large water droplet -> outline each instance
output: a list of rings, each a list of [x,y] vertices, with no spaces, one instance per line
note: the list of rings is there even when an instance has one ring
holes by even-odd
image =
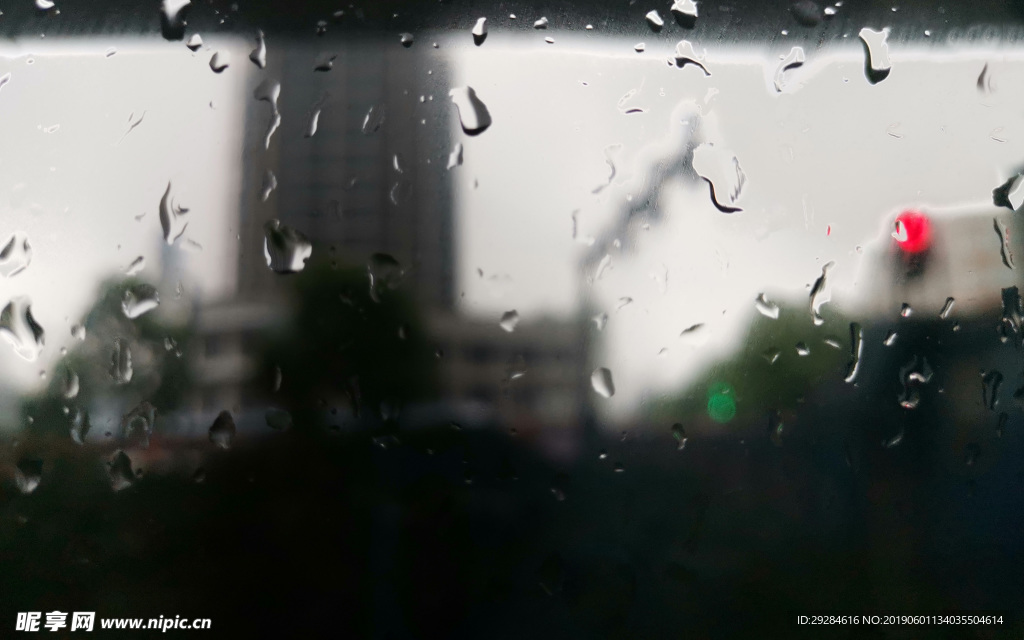
[[[194,52],[198,51],[203,45],[203,40],[200,34],[194,33],[188,40],[186,43],[186,47],[190,50]]]
[[[920,393],[919,386],[929,382],[933,374],[926,359],[915,356],[899,370],[899,379],[902,387],[899,399],[900,406],[906,409],[915,409],[920,403]]]
[[[269,148],[270,141],[273,134],[281,124],[281,116],[278,107],[278,102],[281,90],[281,85],[279,82],[266,78],[254,90],[254,99],[268,102],[271,106],[272,111],[266,134],[264,140],[264,147]]]
[[[414,38],[413,34],[406,32],[400,33],[400,42],[404,47],[408,48],[412,46],[414,42]]]
[[[511,334],[515,329],[520,320],[520,316],[516,310],[511,310],[503,313],[500,320],[499,324],[502,329]]]
[[[534,22],[533,27],[536,29],[547,29],[549,22],[546,17],[542,17]]]
[[[236,427],[232,415],[225,410],[220,412],[209,429],[209,440],[216,446],[222,449],[229,449],[233,439],[236,434]]]
[[[824,323],[824,319],[820,314],[820,310],[823,305],[830,300],[830,294],[827,289],[827,281],[828,271],[834,266],[834,262],[830,261],[823,266],[821,274],[816,280],[811,290],[809,298],[811,315],[815,325],[819,326]]]
[[[780,314],[780,309],[777,304],[767,299],[764,293],[760,293],[755,300],[755,307],[759,313],[771,319],[778,319]]]
[[[132,447],[148,448],[156,417],[156,409],[150,402],[143,401],[123,416],[121,422],[122,438]]]
[[[128,287],[124,292],[121,305],[124,315],[130,319],[134,319],[156,308],[159,304],[159,294],[154,286],[147,284],[139,284]]]
[[[895,344],[897,340],[898,336],[897,331],[890,329],[883,340],[883,345],[889,347]]]
[[[111,362],[108,372],[113,381],[118,385],[127,384],[132,379],[133,373],[132,357],[130,347],[126,341],[122,338],[116,338],[114,342],[114,346],[111,357]]]
[[[76,409],[69,429],[70,435],[73,441],[80,445],[84,444],[86,438],[91,428],[89,415],[87,411]]]
[[[370,135],[380,130],[384,123],[386,118],[386,108],[382,105],[372,105],[368,110],[364,118],[362,125],[362,133],[366,135]]]
[[[594,390],[601,396],[608,399],[614,395],[615,391],[611,370],[601,367],[593,371],[591,377],[591,383]]]
[[[163,0],[161,14],[161,29],[163,37],[168,40],[181,40],[184,38],[185,26],[185,16],[190,6],[190,0]]]
[[[999,330],[1004,342],[1008,341],[1011,337],[1015,337],[1015,343],[1019,348],[1024,340],[1021,329],[1024,322],[1024,310],[1018,288],[1015,286],[1001,289],[1002,303],[1002,316]]]
[[[947,298],[939,314],[940,319],[947,319],[950,315],[954,307],[955,301],[953,297],[947,297]]]
[[[708,183],[713,204],[722,212],[731,213],[743,210],[739,205],[746,182],[746,177],[735,155],[710,143],[703,143],[693,150],[692,164],[694,171]]]
[[[982,374],[982,381],[983,403],[986,408],[994,411],[998,403],[998,394],[1004,378],[1003,374],[997,370],[991,370]]]
[[[265,239],[264,244],[264,253],[267,265],[274,271],[281,274],[297,273],[303,270],[312,252],[312,244],[305,235],[293,228],[283,224],[278,219],[273,219],[264,224]]]
[[[1004,207],[1014,211],[1020,209],[1024,204],[1024,175],[1014,175],[1001,185],[993,190],[993,202],[995,206]]]
[[[333,61],[337,58],[337,54],[333,54],[328,52],[319,53],[314,61],[314,72],[329,72],[333,67]]]
[[[806,59],[803,48],[795,45],[788,54],[781,60],[779,65],[776,70],[774,78],[774,87],[777,92],[782,92],[786,86],[785,79],[785,75],[787,71],[797,68],[803,65]]]
[[[35,361],[44,345],[45,337],[44,330],[34,319],[31,312],[31,299],[25,296],[20,296],[12,299],[0,313],[0,333],[13,348],[16,354],[27,361]]]
[[[369,295],[373,301],[379,303],[381,299],[381,295],[387,291],[397,289],[404,276],[404,271],[398,261],[389,254],[376,253],[371,256],[367,268],[369,279]]]
[[[1001,222],[998,218],[993,218],[993,227],[999,238],[1000,242],[1000,253],[1003,264],[1008,268],[1013,269],[1015,268],[1013,257],[1012,247],[1010,241],[1010,234],[1005,224]]]
[[[128,455],[123,451],[117,451],[112,457],[107,464],[108,468],[108,476],[114,491],[118,492],[128,488],[136,481],[136,475],[132,468],[132,462]]]
[[[464,132],[469,135],[478,135],[488,128],[492,122],[488,109],[478,97],[472,87],[467,86],[450,89],[449,96],[457,108],[461,125]]]
[[[322,110],[318,107],[314,107],[310,115],[304,135],[305,138],[312,138],[316,133],[318,126],[318,121]]]
[[[675,47],[674,60],[677,67],[682,68],[688,64],[691,64],[701,69],[707,77],[711,75],[704,63],[704,55],[696,52],[691,42],[687,40],[680,40]]]
[[[78,395],[80,388],[80,382],[77,373],[69,367],[64,370],[64,375],[62,379],[61,392],[62,396],[66,399],[74,399]]]
[[[0,275],[6,277],[10,277],[18,274],[28,267],[31,262],[32,256],[32,248],[26,235],[20,232],[12,235],[8,241],[0,251]]]
[[[449,170],[457,166],[461,166],[463,162],[463,147],[462,143],[456,143],[449,155],[446,168]]]
[[[868,28],[864,28],[859,31],[859,36],[863,43],[866,52],[865,73],[868,80],[871,84],[877,84],[886,78],[891,70],[891,62],[888,49],[887,37],[889,32],[888,27],[879,32]]]
[[[209,64],[211,70],[217,73],[223,72],[230,64],[229,56],[226,52],[216,51],[211,57]]]
[[[41,484],[43,461],[39,459],[29,458],[21,458],[17,464],[15,471],[15,479],[18,489],[24,494],[31,493]]]
[[[473,39],[476,46],[480,46],[486,38],[488,33],[485,16],[480,18],[478,18],[472,30]]]
[[[860,368],[863,350],[863,334],[861,324],[854,322],[850,324],[851,353],[851,357],[847,367],[847,372],[844,380],[848,383],[854,383]]]
[[[256,43],[254,49],[249,53],[249,58],[259,69],[264,69],[266,65],[266,56],[267,52],[263,31],[258,29],[256,37]]]
[[[695,0],[675,0],[670,9],[678,24],[683,27],[691,30],[695,25],[696,20],[698,16],[698,8]]]
[[[169,182],[160,202],[159,209],[159,216],[165,242],[171,246],[176,240],[182,236],[188,224],[184,219],[184,215],[188,213],[188,209],[174,205],[171,195],[172,184]]]
[[[35,3],[37,8],[41,11],[47,11],[55,6],[55,3],[50,0],[36,0]]]
[[[267,202],[271,194],[277,187],[277,181],[276,176],[273,171],[267,169],[264,175],[263,182],[261,187],[260,196],[262,202]]]
[[[814,27],[820,24],[823,19],[822,10],[820,6],[811,0],[800,0],[791,5],[791,13],[799,24],[806,27]]]
[[[648,26],[655,32],[659,32],[664,26],[664,21],[657,10],[650,10],[645,16]]]

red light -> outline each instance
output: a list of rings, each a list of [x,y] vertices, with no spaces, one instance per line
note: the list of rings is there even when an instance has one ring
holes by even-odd
[[[923,213],[911,210],[907,210],[898,215],[895,222],[896,228],[893,234],[897,244],[903,251],[910,253],[919,253],[928,249],[932,240],[932,226],[928,217]]]

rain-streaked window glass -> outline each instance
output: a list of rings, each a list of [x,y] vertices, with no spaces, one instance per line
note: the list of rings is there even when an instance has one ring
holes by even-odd
[[[27,0],[0,11],[0,624],[0,633],[191,632],[222,637],[513,638],[1020,637],[1024,630],[1024,281],[1024,12],[1019,3],[694,1],[289,3]]]

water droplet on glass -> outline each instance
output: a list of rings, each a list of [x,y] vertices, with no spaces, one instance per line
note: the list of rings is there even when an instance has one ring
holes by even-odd
[[[187,48],[194,52],[198,51],[203,45],[203,40],[199,33],[195,33],[187,40],[186,45]]]
[[[264,242],[264,254],[267,266],[276,273],[285,274],[296,273],[303,270],[312,252],[312,244],[305,235],[293,228],[283,224],[278,219],[273,219],[264,224],[265,237]]]
[[[121,431],[124,439],[132,446],[137,446],[143,448],[148,448],[156,416],[156,409],[150,402],[143,401],[123,416],[121,422]]]
[[[488,30],[487,32],[486,17],[478,18],[472,30],[472,34],[475,45],[479,46],[483,43],[487,36]]]
[[[848,383],[853,383],[856,379],[857,375],[859,371],[863,352],[863,333],[861,325],[853,321],[850,325],[851,346],[850,359],[847,368],[847,372],[844,381]]]
[[[311,112],[304,135],[305,138],[312,138],[316,133],[318,126],[318,121],[320,116],[321,110],[319,107],[315,107]]]
[[[400,42],[404,47],[408,48],[412,46],[414,42],[414,38],[413,34],[406,32],[400,34]]]
[[[457,166],[461,166],[463,162],[463,147],[462,143],[456,143],[449,155],[446,168],[449,170]]]
[[[159,216],[165,242],[171,246],[184,232],[189,222],[183,220],[184,215],[188,213],[189,209],[180,207],[174,205],[171,195],[171,185],[170,181],[161,199],[159,207]]]
[[[591,383],[594,390],[601,396],[608,399],[614,395],[615,391],[611,370],[602,367],[594,370],[591,376]]]
[[[646,47],[645,43],[641,42],[639,43],[638,43],[634,46],[634,50],[639,53],[640,53],[644,52]]]
[[[954,307],[955,301],[953,297],[947,297],[947,298],[939,314],[940,319],[947,319],[950,315]]]
[[[883,341],[883,345],[888,347],[894,345],[897,339],[898,333],[894,330],[890,329],[887,333]]]
[[[115,492],[121,491],[131,486],[136,481],[136,475],[132,468],[132,462],[128,455],[123,451],[117,451],[112,457],[107,464],[108,470],[108,475],[112,487]]]
[[[708,339],[708,332],[704,323],[697,323],[682,330],[679,337],[683,342],[696,346],[704,344]]]
[[[69,429],[70,435],[73,441],[80,445],[84,444],[86,438],[91,428],[90,420],[88,412],[77,409],[76,410]]]
[[[269,148],[270,141],[273,134],[281,124],[281,116],[278,107],[278,101],[281,90],[281,86],[279,82],[266,78],[254,90],[254,99],[268,102],[271,106],[272,111],[270,120],[264,140],[264,147]]]
[[[43,461],[39,459],[27,458],[21,458],[17,464],[15,471],[15,478],[16,484],[20,492],[27,494],[31,493],[37,488],[41,481],[42,473]]]
[[[684,428],[682,424],[677,423],[672,425],[671,430],[673,436],[677,442],[677,450],[682,450],[686,447],[687,441],[687,437]]]
[[[208,431],[210,442],[222,449],[229,449],[236,434],[236,425],[230,412],[223,410],[217,416]]]
[[[764,316],[774,320],[779,318],[780,310],[779,306],[766,298],[764,293],[760,293],[755,300],[755,309]]]
[[[32,259],[32,248],[26,235],[20,232],[12,235],[0,251],[0,276],[11,277],[18,274],[28,267]]]
[[[987,371],[982,373],[983,399],[983,403],[986,408],[994,411],[998,403],[998,393],[1004,378],[1003,374],[997,370]]]
[[[605,313],[600,313],[592,317],[596,329],[601,332],[606,325],[608,320],[608,315]]]
[[[904,318],[908,318],[913,314],[913,310],[910,304],[906,303],[901,304],[900,316]]]
[[[868,28],[862,28],[859,33],[859,37],[862,41],[866,52],[865,73],[868,80],[871,84],[877,84],[886,78],[891,70],[891,61],[889,55],[887,39],[889,32],[888,27],[879,32]]]
[[[799,342],[794,346],[798,356],[806,356],[810,355],[810,349],[805,342]]]
[[[801,67],[806,60],[803,48],[795,45],[788,54],[782,60],[776,70],[774,78],[774,87],[777,92],[782,92],[786,85],[784,78],[787,71]]]
[[[111,357],[111,362],[108,372],[110,376],[117,385],[127,384],[132,379],[133,373],[132,357],[130,347],[124,339],[120,338],[116,338],[114,342],[114,346]]]
[[[533,27],[536,29],[546,29],[549,23],[548,19],[546,17],[542,17],[534,22]]]
[[[159,294],[154,286],[147,284],[139,284],[128,287],[124,292],[121,305],[124,315],[130,319],[134,319],[156,308],[159,304]]]
[[[249,55],[249,59],[260,69],[264,69],[266,65],[266,57],[267,53],[264,34],[261,30],[257,30],[256,43],[254,48]]]
[[[271,391],[276,393],[276,392],[280,391],[283,380],[283,374],[280,366],[275,366],[274,371],[274,377]]]
[[[807,27],[814,27],[820,24],[823,19],[821,6],[810,0],[800,0],[791,5],[790,9],[793,16],[800,25]]]
[[[369,281],[369,293],[372,300],[379,303],[384,292],[396,289],[404,278],[404,271],[398,261],[389,254],[376,253],[371,256],[367,266]]]
[[[785,426],[781,413],[777,410],[769,411],[768,418],[768,423],[767,430],[770,440],[775,446],[780,447],[784,444]]]
[[[1001,289],[1002,303],[1002,316],[999,329],[1003,342],[1008,341],[1012,335],[1015,339],[1015,343],[1019,347],[1024,339],[1021,331],[1022,323],[1024,323],[1024,310],[1017,286]]]
[[[762,357],[770,364],[774,364],[778,359],[781,355],[781,351],[777,348],[771,347],[766,350],[762,353]]]
[[[492,122],[488,109],[478,97],[472,87],[467,86],[450,89],[449,96],[457,108],[462,128],[467,135],[478,135],[488,128]]]
[[[217,73],[223,72],[229,65],[229,56],[225,53],[218,51],[211,56],[209,64],[211,70]]]
[[[35,3],[36,7],[41,11],[46,11],[54,7],[56,5],[50,0],[36,0]]]
[[[678,24],[683,27],[689,29],[694,27],[698,14],[698,8],[695,0],[675,0],[670,9]]]
[[[86,336],[86,330],[84,326],[80,324],[76,324],[71,327],[70,332],[72,337],[81,341],[84,341]]]
[[[139,256],[130,263],[126,270],[126,276],[133,276],[138,274],[145,268],[146,262],[144,256]]]
[[[261,202],[267,202],[271,194],[277,188],[277,181],[276,176],[273,171],[267,169],[264,175],[260,193]]]
[[[1010,233],[1008,227],[997,218],[993,218],[993,227],[1000,240],[1000,253],[1003,264],[1008,268],[1013,269],[1015,268],[1012,249],[1010,241]]]
[[[265,421],[268,426],[276,430],[289,430],[292,426],[292,417],[290,413],[281,409],[272,408],[267,410],[265,414]]]
[[[813,323],[817,326],[824,324],[824,320],[820,313],[820,309],[825,303],[830,301],[830,294],[827,290],[827,283],[828,271],[834,266],[834,262],[831,261],[823,265],[821,274],[816,280],[811,290],[809,298],[810,307]]]
[[[161,14],[161,29],[163,37],[168,40],[182,40],[184,37],[185,26],[186,24],[184,19],[190,5],[190,0],[163,0]]]
[[[362,133],[366,135],[370,135],[380,130],[384,123],[386,118],[386,109],[381,105],[373,105],[368,110],[364,118],[362,125]]]
[[[544,41],[549,44],[553,44],[555,42],[553,38],[551,37],[545,37]]]
[[[993,205],[1007,208],[1013,211],[1020,209],[1024,204],[1024,175],[1015,175],[998,187],[993,190]]]
[[[0,313],[0,333],[13,348],[16,354],[27,361],[35,361],[44,345],[45,337],[43,328],[36,322],[31,313],[31,299],[25,296],[20,296],[12,299]]]
[[[664,27],[664,22],[659,13],[655,10],[650,10],[645,16],[648,25],[653,31],[658,32]]]
[[[61,392],[63,397],[66,399],[74,399],[78,395],[80,388],[79,378],[76,372],[70,368],[66,368],[62,380]]]
[[[337,56],[336,54],[326,53],[320,53],[316,58],[314,62],[314,72],[329,72],[333,67],[333,63]]]
[[[682,68],[688,64],[694,65],[701,69],[707,77],[711,75],[704,63],[704,54],[698,55],[690,41],[686,40],[680,40],[675,47],[674,60],[677,67]]]
[[[693,150],[692,165],[695,172],[708,183],[713,204],[722,212],[729,213],[741,211],[739,204],[746,182],[746,177],[736,156],[710,143],[703,143]]]
[[[976,81],[976,86],[978,91],[984,93],[991,93],[993,90],[993,85],[990,74],[988,72],[988,63],[985,63]]]
[[[518,312],[515,310],[511,310],[503,313],[499,323],[501,328],[505,331],[509,333],[513,332],[520,319]]]

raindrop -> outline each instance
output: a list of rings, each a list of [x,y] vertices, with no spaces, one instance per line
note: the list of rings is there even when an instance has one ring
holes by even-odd
[[[987,371],[982,373],[983,399],[983,403],[986,408],[994,411],[998,403],[998,393],[1004,378],[1003,374],[997,370]]]
[[[449,170],[457,166],[461,166],[463,162],[463,147],[462,143],[457,143],[449,154],[446,168]]]
[[[73,418],[69,429],[70,435],[73,441],[80,445],[84,444],[85,440],[91,428],[90,420],[88,412],[76,409],[75,414]]]
[[[947,319],[950,315],[954,307],[955,301],[953,297],[947,297],[947,298],[941,310],[939,315],[940,319]]]
[[[785,425],[781,414],[778,410],[769,411],[768,418],[768,424],[767,429],[769,438],[775,446],[780,447],[783,445],[783,441],[785,430]]]
[[[54,7],[56,5],[50,0],[36,0],[35,3],[37,8],[41,11],[46,11]]]
[[[709,143],[703,143],[693,150],[692,165],[696,173],[708,183],[713,204],[721,211],[725,213],[731,213],[743,210],[738,204],[746,184],[746,177],[736,157],[730,153],[720,149]]]
[[[1012,249],[1010,242],[1010,236],[1009,229],[1002,223],[997,218],[993,218],[993,227],[1000,240],[1000,253],[1003,264],[1008,268],[1013,269],[1015,268]]]
[[[285,410],[273,408],[267,410],[265,414],[265,421],[268,426],[276,430],[287,430],[291,428],[293,423],[291,414]]]
[[[397,289],[404,276],[404,271],[398,261],[389,254],[381,253],[374,253],[368,263],[367,268],[369,279],[369,293],[372,300],[378,304],[381,300],[381,295],[386,291]]]
[[[594,390],[601,396],[608,399],[614,395],[615,391],[611,370],[602,367],[594,370],[591,376],[591,383]]]
[[[32,255],[32,248],[26,235],[20,232],[12,235],[0,251],[0,276],[11,277],[23,271],[31,263]]]
[[[304,134],[304,138],[312,138],[315,134],[317,130],[319,117],[322,110],[318,107],[315,107],[312,111],[309,118],[306,130]]]
[[[615,464],[613,467],[613,472],[618,473],[622,473],[626,470],[625,469],[624,465],[620,462]]]
[[[41,481],[43,462],[41,459],[26,458],[21,458],[17,464],[15,471],[15,478],[18,489],[24,494],[30,494],[37,488]]]
[[[312,252],[312,244],[306,236],[297,230],[281,223],[278,219],[273,219],[264,224],[265,237],[264,242],[264,254],[267,266],[276,273],[283,274],[297,273],[303,270]]]
[[[920,404],[920,398],[919,385],[926,384],[931,380],[933,373],[926,359],[915,356],[899,370],[899,378],[902,388],[899,398],[900,406],[907,409],[914,409]]]
[[[670,9],[679,25],[685,28],[690,29],[694,27],[698,14],[698,8],[695,0],[675,0]]]
[[[859,37],[862,41],[866,52],[865,73],[868,80],[871,84],[877,84],[886,78],[892,69],[888,49],[887,37],[890,29],[886,28],[881,31],[875,31],[868,28],[862,28],[859,33]]]
[[[472,34],[475,45],[479,46],[483,43],[487,36],[488,30],[487,32],[486,17],[478,18],[472,30]]]
[[[830,293],[826,291],[828,272],[834,265],[834,261],[830,261],[822,267],[822,273],[816,280],[811,290],[809,298],[810,310],[814,325],[819,326],[824,323],[824,319],[820,314],[820,309],[825,303],[830,301]]]
[[[372,105],[368,110],[364,118],[362,125],[362,133],[365,135],[370,135],[375,133],[381,129],[385,121],[386,115],[386,109],[381,105]]]
[[[186,24],[184,19],[190,5],[190,0],[163,0],[162,4],[161,19],[161,29],[163,37],[167,40],[183,40],[184,34]]]
[[[639,43],[638,43],[634,46],[634,50],[639,53],[640,53],[644,52],[646,47],[645,43],[641,42]]]
[[[44,330],[34,319],[31,312],[31,300],[26,296],[20,296],[12,299],[0,313],[0,333],[14,349],[16,354],[27,361],[35,361],[44,345],[45,337]]]
[[[707,77],[711,75],[704,63],[704,54],[698,55],[690,41],[686,40],[680,40],[675,47],[674,60],[677,67],[682,68],[688,64],[694,65],[701,69]]]
[[[682,450],[686,447],[687,441],[687,437],[683,425],[678,423],[672,424],[671,431],[673,436],[677,442],[677,450]]]
[[[499,324],[502,329],[511,334],[515,329],[520,320],[520,316],[516,310],[511,310],[503,313],[500,320]]]
[[[682,330],[679,336],[680,339],[689,344],[697,346],[705,343],[708,338],[708,332],[704,323],[696,323]]]
[[[218,51],[212,55],[209,63],[210,69],[216,73],[222,73],[229,65],[229,56],[225,53]]]
[[[976,443],[968,443],[965,447],[965,466],[973,466],[976,462],[981,453],[980,446]]]
[[[314,62],[314,72],[329,72],[333,67],[333,63],[337,56],[336,54],[324,53],[320,53],[316,58]]]
[[[144,449],[149,447],[149,443],[156,417],[156,409],[150,402],[143,401],[123,416],[121,422],[122,437],[134,446],[139,446]]]
[[[660,15],[655,9],[646,14],[645,18],[650,28],[655,32],[659,32],[664,26],[664,21]]]
[[[847,368],[847,373],[844,378],[844,382],[851,383],[855,381],[860,368],[863,350],[863,334],[861,324],[854,322],[850,324],[851,348],[851,358]]]
[[[66,368],[61,383],[61,393],[64,398],[70,400],[76,398],[80,389],[80,385],[79,378],[76,372],[70,368]]]
[[[277,188],[277,181],[276,176],[272,170],[267,169],[264,175],[260,194],[261,202],[267,202],[271,194]]]
[[[188,213],[188,209],[174,205],[171,195],[171,183],[169,182],[160,202],[159,209],[159,216],[165,242],[169,245],[171,245],[182,236],[189,222],[183,220],[183,216]]]
[[[274,371],[274,378],[272,386],[272,392],[276,392],[280,391],[283,380],[283,374],[280,366],[275,366]]]
[[[414,42],[414,38],[413,34],[406,32],[400,34],[400,42],[404,47],[408,48],[412,46]]]
[[[108,470],[108,474],[112,487],[115,492],[119,492],[131,486],[136,481],[136,475],[133,470],[131,460],[127,454],[123,451],[117,451],[107,464]]]
[[[762,357],[770,364],[774,364],[778,359],[781,355],[781,351],[777,348],[771,347],[766,350],[762,353]]]
[[[803,48],[795,45],[788,54],[783,59],[780,63],[775,73],[774,80],[774,87],[777,92],[782,92],[785,87],[784,77],[787,71],[797,68],[803,65],[806,60]]]
[[[598,331],[602,331],[606,325],[608,320],[608,316],[607,313],[600,313],[592,317],[592,321],[594,322],[595,326]]]
[[[258,29],[256,37],[256,43],[254,48],[249,55],[249,59],[260,69],[264,69],[266,65],[266,57],[267,53],[264,35],[263,31]]]
[[[984,93],[991,93],[993,90],[993,85],[988,70],[988,63],[985,63],[977,79],[976,83],[977,91]]]
[[[791,5],[790,10],[797,22],[801,25],[807,27],[814,27],[820,24],[823,19],[821,6],[810,0],[801,0]]]
[[[544,40],[545,42],[549,44],[553,44],[555,42],[553,38],[551,37],[546,37]]]
[[[232,442],[236,434],[236,425],[230,412],[223,410],[217,416],[208,430],[209,440],[216,446],[222,449],[229,449]]]
[[[144,256],[139,256],[129,264],[126,270],[126,276],[133,276],[138,274],[145,268],[146,262]]]
[[[1003,308],[1000,329],[1003,342],[1009,341],[1011,335],[1016,337],[1015,342],[1019,347],[1024,337],[1021,333],[1021,327],[1024,320],[1024,311],[1018,289],[1016,286],[1001,289],[1002,303]]]
[[[488,109],[485,105],[477,96],[473,88],[468,86],[450,89],[449,96],[457,108],[462,128],[467,135],[478,135],[488,128],[492,122]]]
[[[617,305],[616,310],[620,310],[634,301],[631,297],[626,296],[624,297],[619,297]]]
[[[1015,175],[1010,178],[1000,186],[993,190],[993,202],[995,206],[1008,208],[1013,211],[1019,210],[1024,203],[1024,175]]]
[[[890,329],[887,333],[883,341],[883,345],[888,347],[893,345],[896,341],[898,336],[897,331]]]
[[[910,304],[906,303],[902,303],[900,312],[900,316],[904,318],[908,318],[913,314],[913,310]]]
[[[71,327],[70,332],[72,337],[81,341],[84,341],[86,336],[86,330],[84,326],[85,325],[77,324]]]
[[[755,300],[755,309],[764,316],[774,320],[779,318],[780,312],[779,306],[766,298],[764,293],[760,293]]]
[[[542,17],[534,22],[533,27],[536,29],[547,29],[549,22],[546,17]]]
[[[810,348],[803,342],[798,342],[795,346],[796,354],[801,357],[810,355]]]
[[[198,51],[203,45],[203,41],[201,36],[197,32],[190,37],[186,43],[187,48],[194,52]]]
[[[159,296],[156,288],[148,284],[139,284],[128,287],[124,292],[121,305],[124,315],[130,319],[134,319],[156,308],[159,304]]]
[[[130,347],[123,338],[116,338],[114,342],[114,347],[111,357],[111,364],[108,370],[109,375],[117,385],[127,384],[132,379],[133,373],[132,359]]]
[[[270,141],[273,134],[280,125],[281,121],[281,117],[278,107],[278,101],[281,90],[281,84],[268,78],[262,81],[254,90],[254,98],[263,101],[270,103],[272,111],[270,120],[264,141],[264,147],[269,148]]]

